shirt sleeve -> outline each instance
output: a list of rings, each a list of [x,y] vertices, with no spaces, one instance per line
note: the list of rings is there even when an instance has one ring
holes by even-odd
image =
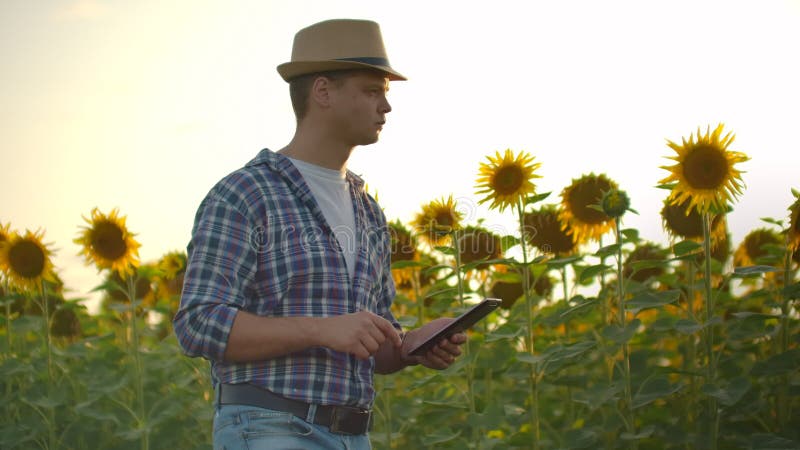
[[[391,245],[387,227],[383,240],[384,244],[382,251],[384,258],[382,274],[380,282],[382,287],[381,290],[381,296],[378,300],[378,315],[390,321],[397,330],[402,331],[402,328],[392,312],[391,307],[396,294],[396,287],[391,272]]]
[[[256,253],[249,240],[249,223],[246,217],[224,200],[209,196],[203,201],[197,213],[190,243],[187,252],[187,266],[179,310],[172,321],[177,338],[184,352],[191,357],[201,356],[212,361],[223,361],[230,332],[237,312],[245,306],[247,288],[254,278],[257,261]]]

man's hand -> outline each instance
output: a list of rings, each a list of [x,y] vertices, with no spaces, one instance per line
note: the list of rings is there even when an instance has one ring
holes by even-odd
[[[408,354],[411,349],[415,348],[418,344],[423,342],[444,328],[455,319],[449,318],[440,318],[432,321],[415,330],[410,331],[405,337],[401,351],[402,358],[412,364],[420,364],[426,367],[439,370],[445,369],[450,366],[461,353],[460,346],[465,343],[467,339],[465,333],[457,333],[447,338],[442,339],[427,352],[421,356],[412,356]]]
[[[364,360],[375,354],[383,343],[388,340],[393,346],[399,348],[401,344],[401,338],[397,331],[389,321],[375,314],[365,311],[355,313],[323,318],[318,321],[318,341],[320,345],[339,351],[352,354],[358,358]]]

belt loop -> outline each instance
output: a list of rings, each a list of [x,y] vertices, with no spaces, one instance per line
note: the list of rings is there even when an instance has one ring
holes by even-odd
[[[221,382],[217,382],[214,386],[214,392],[215,406],[218,411],[221,409],[221,398],[222,384]]]
[[[313,404],[310,404],[308,409],[307,416],[305,419],[308,423],[314,423],[314,421],[317,409],[317,405],[312,403]]]

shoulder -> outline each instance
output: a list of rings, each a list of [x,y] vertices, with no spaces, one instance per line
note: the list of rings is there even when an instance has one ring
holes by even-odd
[[[219,180],[208,192],[201,205],[212,203],[223,203],[244,214],[262,209],[266,199],[269,195],[284,188],[285,184],[279,171],[265,153],[270,151],[264,149],[255,158],[242,167],[228,174]]]

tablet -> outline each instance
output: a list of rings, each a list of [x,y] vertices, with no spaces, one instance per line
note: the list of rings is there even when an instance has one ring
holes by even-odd
[[[471,308],[452,322],[447,326],[410,351],[408,355],[419,356],[424,354],[442,339],[457,333],[462,332],[469,328],[479,320],[487,315],[495,309],[502,303],[500,299],[487,298]]]

